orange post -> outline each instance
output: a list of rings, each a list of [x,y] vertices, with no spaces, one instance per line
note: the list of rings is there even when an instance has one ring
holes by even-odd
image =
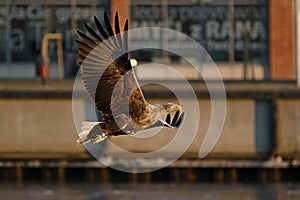
[[[50,62],[48,48],[49,44],[49,40],[56,40],[57,42],[57,52],[58,58],[57,56],[58,68],[58,77],[59,79],[63,79],[64,75],[63,60],[63,48],[62,41],[63,37],[62,34],[58,33],[47,33],[43,36],[42,47],[42,57],[44,65],[42,68],[41,75],[42,78],[48,78],[49,74],[49,66]]]

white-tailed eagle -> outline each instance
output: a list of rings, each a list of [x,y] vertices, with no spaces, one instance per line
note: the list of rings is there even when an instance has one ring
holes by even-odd
[[[90,97],[93,101],[102,118],[100,122],[83,122],[82,132],[79,135],[78,144],[90,142],[95,143],[99,142],[110,136],[115,136],[132,134],[138,131],[154,127],[161,126],[172,128],[178,128],[183,120],[183,114],[181,106],[175,103],[149,104],[145,99],[142,91],[138,83],[128,55],[128,20],[126,20],[122,35],[120,31],[118,12],[115,16],[114,31],[106,12],[104,14],[104,23],[100,23],[98,19],[94,17],[95,24],[98,30],[96,31],[87,24],[84,24],[88,33],[86,34],[80,31],[78,33],[81,39],[76,41],[79,46],[79,63],[81,67],[81,74],[84,87]]]

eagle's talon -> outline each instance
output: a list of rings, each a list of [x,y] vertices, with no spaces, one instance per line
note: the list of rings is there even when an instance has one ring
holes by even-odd
[[[180,111],[177,111],[174,116],[172,120],[171,121],[171,116],[172,115],[168,114],[165,121],[164,126],[170,128],[179,128],[179,127],[181,124],[183,120],[184,116],[184,112],[183,111],[180,115]]]
[[[171,121],[171,115],[169,113],[166,118],[166,121],[169,125]]]
[[[172,125],[176,124],[179,118],[179,116],[180,112],[178,111],[177,110],[172,121],[171,125]]]
[[[184,112],[182,112],[179,119],[176,123],[175,126],[178,128],[181,124],[184,118]]]
[[[180,126],[183,120],[184,114],[184,112],[180,114],[180,116],[178,115],[179,116],[175,116],[177,117],[175,122],[175,120],[173,120],[172,126],[173,126],[177,128]]]

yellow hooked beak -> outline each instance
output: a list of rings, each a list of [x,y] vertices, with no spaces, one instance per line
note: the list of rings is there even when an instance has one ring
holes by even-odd
[[[179,105],[175,105],[175,110],[180,112],[181,114],[182,110],[182,107]]]
[[[171,113],[175,111],[183,112],[182,111],[182,107],[180,105],[176,104],[169,103],[165,105],[165,109],[167,113]]]

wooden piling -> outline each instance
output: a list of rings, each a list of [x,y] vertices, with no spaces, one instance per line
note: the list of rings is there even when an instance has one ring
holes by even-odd
[[[131,182],[134,183],[138,183],[138,177],[139,177],[136,169],[134,169],[133,168],[132,173],[129,174],[130,178],[129,176]]]
[[[186,177],[188,182],[195,182],[196,180],[196,175],[193,168],[190,168],[186,169],[186,174],[187,172]]]
[[[110,181],[110,172],[108,168],[101,168],[100,170],[101,182],[105,183],[109,183]]]
[[[279,182],[281,179],[281,172],[279,168],[275,168],[274,170],[273,168],[273,179],[275,182]]]
[[[16,176],[17,182],[23,182],[24,178],[23,169],[21,166],[17,166],[16,169]]]
[[[42,176],[43,180],[47,182],[52,181],[53,177],[53,174],[51,170],[52,169],[46,168],[44,169],[43,170],[43,175]]]
[[[65,181],[66,176],[65,175],[65,168],[63,167],[58,167],[58,180],[60,183],[64,183]]]
[[[231,170],[230,168],[230,181],[233,182],[237,182],[238,180],[238,170],[236,168],[232,168]]]
[[[259,180],[261,182],[266,182],[267,180],[267,173],[265,169],[259,169],[258,172],[257,177],[258,175],[257,180]]]
[[[144,174],[144,182],[147,183],[151,183],[152,179],[151,172],[147,172],[145,173]]]
[[[94,181],[94,176],[93,172],[91,168],[86,168],[85,171],[85,180],[90,181]]]
[[[224,182],[225,175],[224,174],[224,170],[222,169],[216,169],[214,175],[214,180],[217,182]]]
[[[171,176],[172,180],[171,181],[175,182],[177,182],[175,183],[180,182],[180,169],[179,168],[175,168],[171,170],[171,174],[172,172]]]

